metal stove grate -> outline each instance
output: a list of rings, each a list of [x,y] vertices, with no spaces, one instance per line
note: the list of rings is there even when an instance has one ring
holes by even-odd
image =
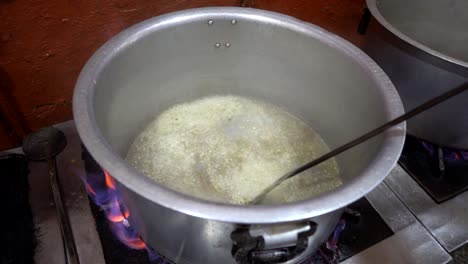
[[[405,144],[399,163],[408,173],[431,197],[436,203],[441,203],[467,190],[468,188],[468,152],[449,148],[443,148],[426,141],[408,135]]]

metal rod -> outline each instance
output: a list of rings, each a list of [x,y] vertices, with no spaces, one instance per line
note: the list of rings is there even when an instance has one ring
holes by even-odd
[[[54,201],[60,226],[64,247],[64,251],[67,264],[79,264],[79,258],[73,235],[71,226],[67,212],[64,204],[62,192],[57,173],[56,161],[55,157],[51,157],[53,158],[48,159],[48,164],[50,183]]]
[[[429,109],[436,105],[449,99],[467,90],[468,88],[468,83],[465,83],[442,94],[422,104],[410,111],[378,127],[351,141],[325,154],[320,157],[297,168],[291,171],[280,178],[254,198],[250,203],[255,204],[261,201],[267,193],[268,193],[285,180],[296,175],[329,159],[345,151],[370,139],[378,135],[388,129],[415,116],[420,113]]]

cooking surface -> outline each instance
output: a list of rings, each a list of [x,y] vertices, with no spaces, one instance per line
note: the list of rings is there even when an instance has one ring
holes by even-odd
[[[433,198],[435,202],[440,203],[452,198],[468,189],[468,177],[466,177],[468,169],[468,152],[439,147],[430,143],[411,136],[407,136],[403,152],[400,158],[399,163],[426,192]]]
[[[5,228],[0,232],[0,244],[2,248],[0,252],[0,263],[32,263],[36,246],[36,238],[37,232],[32,221],[31,208],[29,201],[28,164],[24,155],[12,154],[7,155],[0,155],[0,167],[2,170],[2,185],[0,193],[0,202],[2,205],[2,211],[7,217],[2,216],[2,224]]]
[[[73,122],[66,122],[55,126],[64,132],[67,138],[67,146],[57,157],[57,162],[58,176],[63,187],[64,199],[67,208],[81,263],[105,264],[104,260],[102,256],[102,249],[90,209],[88,200],[85,189],[81,183],[80,176],[84,171],[80,155],[81,153],[80,141]],[[37,240],[38,244],[34,258],[36,264],[64,264],[64,253],[59,224],[53,202],[52,194],[50,190],[47,163],[45,162],[29,162],[29,168],[30,202],[35,226],[38,230]],[[21,148],[10,150],[4,153],[21,153]]]
[[[451,252],[455,259],[460,261],[466,258],[466,251],[462,248],[455,250],[468,242],[468,214],[466,208],[468,193],[466,192],[444,202],[438,204],[398,165],[383,183],[366,196],[368,202],[375,210],[366,211],[373,216],[353,227],[358,227],[359,232],[352,231],[352,220],[348,219],[347,228],[340,236],[340,240],[354,239],[367,232],[374,236],[373,241],[354,250],[361,252],[348,258],[341,252],[342,263],[449,263],[452,259]],[[81,156],[81,145],[72,121],[56,126],[65,132],[69,144],[58,157],[59,176],[62,181],[67,205],[71,219],[73,231],[82,263],[101,263],[114,264],[106,256],[106,249],[116,250],[112,255],[113,259],[126,259],[125,263],[132,263],[131,258],[136,256],[145,257],[146,253],[135,251],[131,254],[124,253],[127,249],[116,239],[106,243],[102,236],[102,230],[108,231],[107,236],[112,238],[99,210],[92,210],[80,177],[85,172]],[[35,260],[37,264],[48,263],[63,263],[63,250],[56,250],[62,248],[59,226],[56,217],[48,184],[46,163],[30,162],[29,182],[31,186],[30,199],[35,225],[40,228],[41,234],[38,238],[39,246],[36,251]],[[360,200],[357,204],[368,208],[366,200]],[[99,219],[96,226],[93,214]],[[19,149],[9,151],[19,153]],[[375,230],[373,225],[381,226]],[[338,248],[342,247],[338,242]]]
[[[424,226],[439,242],[447,251],[451,252],[468,242],[468,212],[467,208],[468,192],[465,192],[445,202],[438,204],[405,172],[402,168],[398,166],[392,172],[385,181],[392,190],[418,219]]]
[[[341,220],[344,230],[340,230],[336,238],[338,241],[337,248],[332,250],[327,249],[325,244],[322,247],[321,252],[317,252],[316,255],[311,257],[314,261],[313,263],[327,263],[325,258],[333,259],[334,258],[341,261],[350,257],[393,235],[394,234],[390,228],[365,197],[350,205]],[[106,263],[111,264],[137,263],[160,264],[167,264],[171,263],[158,254],[153,254],[150,259],[145,250],[135,250],[125,246],[117,239],[110,229],[109,222],[101,209],[95,204],[91,202],[91,209],[95,218],[98,232],[102,243],[104,256]],[[93,177],[95,181],[105,181],[105,176],[102,170],[90,155],[88,151],[83,147],[82,157],[87,177]],[[100,191],[94,188],[95,193]]]

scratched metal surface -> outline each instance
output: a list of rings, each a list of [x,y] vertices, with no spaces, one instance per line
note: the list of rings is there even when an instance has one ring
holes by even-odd
[[[81,144],[72,120],[55,126],[63,131],[67,138],[68,143],[65,149],[57,157],[57,165],[59,178],[61,182],[64,193],[64,199],[67,207],[78,252],[81,263],[105,264],[100,240],[96,230],[96,226],[91,211],[87,196],[79,174],[84,172],[83,165],[81,158]],[[48,171],[46,162],[30,162],[29,167],[30,171],[29,178],[31,188],[30,193],[30,202],[35,226],[39,228],[38,241],[38,246],[34,259],[36,264],[61,264],[65,263],[64,253],[59,223],[57,218],[49,183]],[[22,153],[21,149],[16,148],[3,153]]]

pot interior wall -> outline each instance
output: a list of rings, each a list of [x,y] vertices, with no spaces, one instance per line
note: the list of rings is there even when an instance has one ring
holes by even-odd
[[[124,157],[133,139],[157,114],[175,104],[214,94],[233,94],[261,99],[283,107],[306,122],[322,136],[330,147],[335,147],[388,120],[383,101],[376,82],[361,65],[344,52],[314,37],[270,21],[262,23],[248,17],[220,17],[213,18],[214,23],[210,26],[206,17],[189,21],[174,21],[150,30],[127,46],[108,62],[96,83],[95,108],[97,122],[104,136],[117,153]],[[338,161],[345,182],[358,175],[370,162],[380,149],[382,137],[377,138],[340,156]],[[233,26],[232,19],[238,19]],[[220,47],[215,47],[215,43],[220,43]]]
[[[434,0],[378,0],[377,7],[382,15],[392,26],[410,38],[434,50],[462,61],[468,62],[468,32],[467,28],[468,22],[468,1],[464,0],[452,0],[448,1]]]

